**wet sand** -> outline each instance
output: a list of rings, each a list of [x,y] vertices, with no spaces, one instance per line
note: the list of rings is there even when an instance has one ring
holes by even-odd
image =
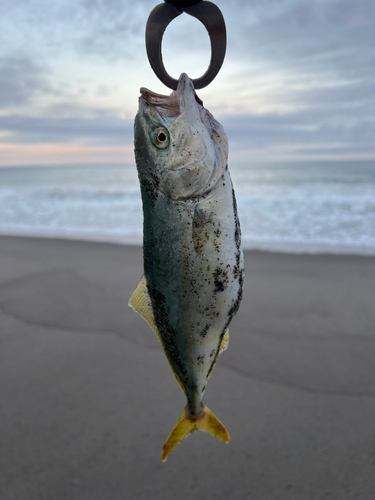
[[[375,499],[375,259],[371,257],[294,255],[253,252],[245,253],[246,274],[244,298],[240,311],[232,322],[229,347],[219,359],[206,391],[206,403],[227,427],[232,439],[228,446],[200,432],[189,436],[162,465],[160,458],[162,446],[185,406],[185,399],[156,338],[146,323],[127,306],[128,299],[142,273],[142,248],[101,243],[0,236],[0,500],[115,500],[253,499],[260,500]]]

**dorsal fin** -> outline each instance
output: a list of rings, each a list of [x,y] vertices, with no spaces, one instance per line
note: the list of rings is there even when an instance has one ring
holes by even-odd
[[[148,291],[146,279],[144,275],[143,275],[132,294],[129,301],[128,305],[135,311],[143,317],[154,331],[158,338],[161,343],[162,342],[158,328],[157,328],[153,311],[151,299]]]
[[[128,305],[141,316],[145,319],[149,325],[153,330],[158,338],[163,348],[170,365],[175,376],[181,387],[186,395],[186,391],[180,379],[176,373],[165,348],[159,331],[157,327],[154,314],[150,295],[149,295],[146,278],[143,274],[129,300]]]

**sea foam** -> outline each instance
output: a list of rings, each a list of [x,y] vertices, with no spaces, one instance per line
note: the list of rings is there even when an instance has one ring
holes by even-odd
[[[290,252],[375,254],[375,162],[338,162],[273,164],[239,164],[230,166],[239,211],[244,247],[248,248]],[[117,166],[37,167],[0,169],[0,233],[8,234],[40,235],[135,243],[141,243],[143,226],[140,192],[135,166]]]

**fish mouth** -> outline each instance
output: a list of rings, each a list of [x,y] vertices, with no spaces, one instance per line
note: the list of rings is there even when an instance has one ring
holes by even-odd
[[[178,83],[177,90],[173,91],[170,95],[164,95],[153,92],[146,88],[142,87],[140,90],[143,101],[150,105],[164,118],[174,118],[180,115],[186,108],[189,102],[196,101],[200,106],[204,106],[202,102],[195,92],[194,86],[190,78],[183,72],[180,76]]]

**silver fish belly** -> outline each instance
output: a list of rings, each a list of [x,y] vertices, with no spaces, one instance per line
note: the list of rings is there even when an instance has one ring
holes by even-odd
[[[144,218],[144,275],[130,299],[130,305],[146,319],[157,334],[176,377],[187,396],[187,406],[164,446],[162,456],[163,462],[184,437],[195,430],[202,430],[224,441],[229,442],[229,436],[224,426],[203,403],[203,395],[210,375],[221,351],[226,348],[228,341],[228,326],[239,307],[242,296],[244,270],[240,230],[235,197],[227,165],[227,139],[221,126],[204,107],[195,93],[191,80],[182,73],[177,90],[169,96],[162,96],[143,89],[135,124],[135,154],[142,195]]]

